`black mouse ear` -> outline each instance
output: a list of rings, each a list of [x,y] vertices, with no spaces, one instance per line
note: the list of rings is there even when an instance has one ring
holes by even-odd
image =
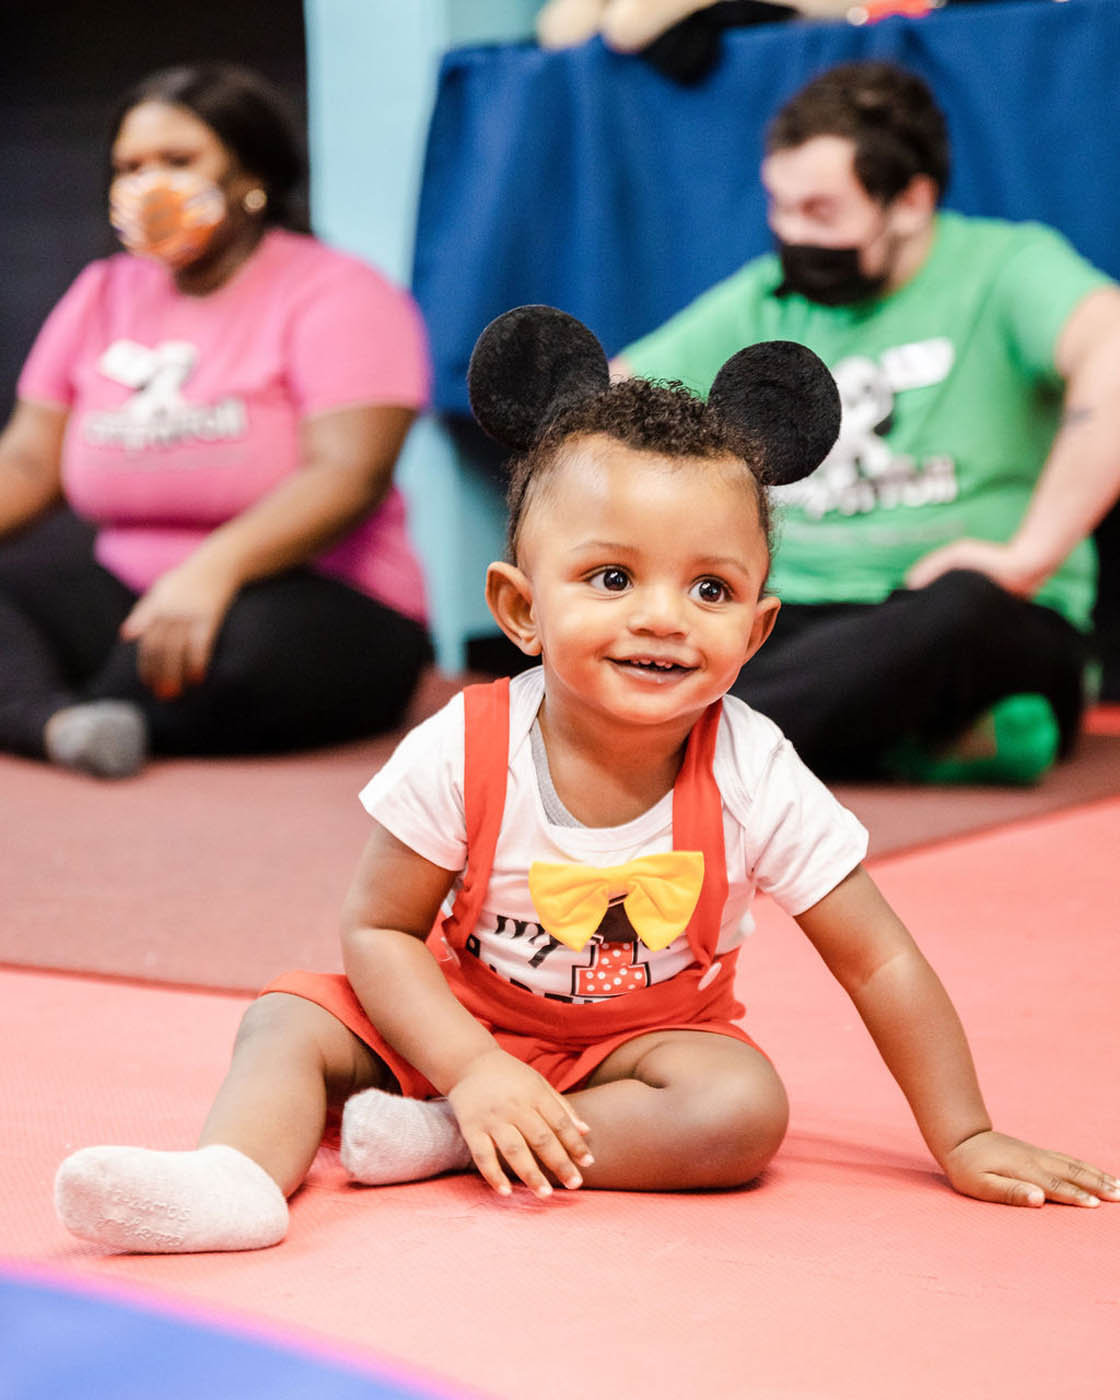
[[[809,475],[821,463],[836,441],[840,429],[841,401],[834,378],[817,355],[798,342],[770,341],[748,346],[731,357],[717,373],[708,400],[721,416],[739,429],[764,452],[767,485],[785,485]]]
[[[492,321],[479,336],[472,353],[467,374],[469,398],[473,414],[482,428],[499,442],[522,452],[539,439],[548,422],[569,405],[609,388],[610,378],[607,356],[594,334],[576,318],[550,306],[532,305],[512,309]]]

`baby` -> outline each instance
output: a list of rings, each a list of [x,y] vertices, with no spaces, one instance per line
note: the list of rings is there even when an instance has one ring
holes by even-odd
[[[815,356],[788,342],[750,347],[725,364],[706,404],[679,388],[632,380],[610,386],[605,354],[586,327],[552,308],[528,307],[503,315],[480,337],[470,368],[471,404],[483,428],[521,454],[512,469],[508,558],[489,567],[486,597],[500,628],[541,666],[512,680],[469,688],[409,735],[361,795],[374,825],[344,908],[344,977],[294,972],[273,983],[245,1014],[228,1073],[193,1152],[97,1146],[64,1161],[56,1179],[57,1210],[72,1232],[115,1249],[167,1252],[258,1248],[279,1242],[288,1227],[287,1203],[320,1148],[329,1109],[342,1107],[342,1161],[355,1180],[376,1185],[472,1167],[501,1195],[517,1180],[543,1198],[560,1186],[647,1190],[739,1186],[757,1177],[781,1145],[789,1108],[777,1070],[739,1022],[734,969],[756,888],[792,914],[858,1009],[937,1162],[958,1192],[1011,1205],[1120,1200],[1120,1182],[1100,1169],[993,1131],[963,1032],[945,989],[862,866],[867,833],[810,773],[773,724],[725,692],[771,630],[780,604],[765,592],[769,561],[767,485],[799,479],[822,461],[839,429],[836,386]]]

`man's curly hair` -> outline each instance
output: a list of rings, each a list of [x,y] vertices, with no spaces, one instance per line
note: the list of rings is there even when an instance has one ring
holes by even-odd
[[[583,399],[556,415],[532,449],[511,462],[508,492],[507,555],[514,564],[522,525],[529,508],[563,459],[563,449],[575,439],[597,436],[607,437],[636,450],[652,452],[670,459],[738,460],[742,465],[743,488],[757,509],[760,526],[769,546],[771,523],[768,495],[762,484],[764,466],[761,451],[700,398],[678,382],[659,382],[633,378],[614,383],[602,392]]]

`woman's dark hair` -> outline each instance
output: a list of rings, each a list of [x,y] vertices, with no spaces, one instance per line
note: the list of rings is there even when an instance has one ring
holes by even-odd
[[[260,180],[269,199],[262,216],[265,223],[304,232],[309,229],[303,195],[305,162],[294,121],[281,94],[257,72],[232,64],[211,63],[171,67],[146,76],[121,98],[112,120],[109,140],[110,150],[129,111],[145,102],[157,102],[186,108],[211,128],[236,159],[243,170]]]
[[[509,464],[507,547],[509,562],[515,562],[520,529],[530,504],[541,495],[572,440],[595,436],[606,437],[632,448],[670,458],[733,459],[741,463],[745,491],[756,504],[760,526],[769,544],[770,518],[768,495],[764,488],[765,462],[764,453],[709,405],[678,382],[658,383],[636,377],[618,382],[562,411],[551,421],[536,444]]]
[[[931,177],[941,198],[949,179],[949,147],[945,120],[927,84],[919,76],[888,62],[868,61],[839,65],[826,71],[803,87],[781,107],[766,129],[766,154],[801,146],[814,137],[829,135],[849,138],[855,145],[854,168],[858,178],[870,197],[887,203],[901,193],[917,174]]]

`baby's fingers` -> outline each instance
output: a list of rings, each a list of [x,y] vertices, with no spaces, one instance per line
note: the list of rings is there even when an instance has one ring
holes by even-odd
[[[1120,1201],[1120,1181],[1099,1169],[1080,1160],[1054,1154],[1046,1160],[1044,1165],[1052,1170],[1048,1179],[1039,1181],[1050,1199],[1088,1206],[1096,1206],[1103,1200]]]
[[[466,1142],[478,1171],[485,1181],[500,1195],[507,1196],[511,1193],[511,1184],[502,1169],[493,1140],[486,1133],[464,1134]]]
[[[582,1185],[582,1177],[575,1164],[590,1165],[593,1159],[583,1139],[582,1133],[565,1105],[540,1110],[537,1122],[523,1129],[525,1139],[535,1159],[550,1171],[566,1188],[575,1189]]]
[[[1040,1207],[1047,1201],[1093,1208],[1100,1205],[1102,1199],[1120,1200],[1120,1186],[1106,1174],[1074,1159],[1059,1159],[1040,1163],[1028,1174],[1021,1177],[983,1171],[966,1189],[968,1193],[979,1199],[1016,1206]]]
[[[989,1172],[983,1172],[975,1180],[960,1188],[967,1194],[979,1200],[1020,1207],[1041,1207],[1045,1202],[1045,1192],[1034,1183]]]
[[[576,1113],[568,1101],[557,1093],[553,1104],[539,1108],[540,1115],[550,1127],[562,1146],[568,1160],[569,1172],[573,1163],[583,1167],[593,1164],[594,1158],[585,1139],[590,1131],[589,1127]],[[557,1175],[569,1185],[563,1172],[557,1170]]]
[[[541,1169],[542,1162],[551,1167],[561,1179],[566,1181],[575,1170],[549,1125],[539,1118],[522,1130],[511,1125],[494,1134],[494,1140],[507,1165],[528,1188],[541,1198],[546,1198],[552,1194],[552,1187]]]
[[[495,1131],[492,1136],[483,1133],[465,1138],[480,1174],[499,1195],[508,1196],[511,1192],[510,1182],[502,1168],[499,1156],[525,1185],[542,1199],[552,1195],[552,1188],[521,1132],[514,1126],[508,1125]]]

